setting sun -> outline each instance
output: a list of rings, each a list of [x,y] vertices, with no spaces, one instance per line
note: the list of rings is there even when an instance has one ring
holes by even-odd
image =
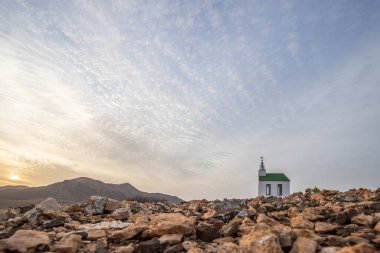
[[[11,174],[9,178],[12,180],[16,181],[20,179],[20,177],[19,176],[15,174]]]

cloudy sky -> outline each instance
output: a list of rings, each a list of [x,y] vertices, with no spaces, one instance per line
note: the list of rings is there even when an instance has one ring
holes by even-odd
[[[315,186],[342,190],[357,187],[380,188],[380,1],[161,1],[29,1],[0,0],[0,185],[21,184],[36,186],[81,176],[85,176],[113,183],[129,182],[143,191],[169,193],[187,199],[199,198],[250,197],[257,195],[257,174],[260,156],[264,156],[268,172],[285,172],[292,181],[291,191],[299,191]]]

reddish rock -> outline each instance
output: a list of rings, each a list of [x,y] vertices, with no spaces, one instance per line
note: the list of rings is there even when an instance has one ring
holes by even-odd
[[[375,232],[380,234],[380,221],[378,221],[374,228]]]
[[[239,219],[233,219],[228,223],[223,226],[220,230],[220,234],[226,237],[229,236],[236,236],[237,233],[240,225],[241,224],[241,220]]]
[[[270,226],[273,226],[280,225],[280,223],[273,219],[269,217],[264,214],[260,213],[261,214],[258,214],[256,221],[258,223],[262,223],[266,224]]]
[[[330,223],[322,222],[316,222],[315,225],[315,231],[319,233],[331,233],[335,231],[339,226]]]
[[[160,243],[160,244],[173,245],[175,245],[181,243],[182,239],[183,239],[183,235],[179,234],[167,234],[162,236],[158,239]]]
[[[244,253],[243,248],[233,243],[224,243],[217,251],[217,253]]]
[[[29,230],[18,230],[13,236],[7,239],[4,239],[0,240],[0,251],[4,251],[6,250],[10,251],[23,252],[34,252],[35,249],[40,245],[48,245],[50,242],[49,236],[46,232],[42,232]]]
[[[122,203],[119,201],[114,199],[108,198],[106,203],[104,207],[104,211],[109,213],[115,211],[117,209],[122,207]]]
[[[90,240],[96,240],[101,238],[106,237],[106,232],[104,230],[98,229],[94,229],[96,230],[92,230],[88,231],[87,235],[87,239]]]
[[[82,239],[80,235],[72,234],[66,234],[66,235],[62,237],[63,238],[50,249],[53,251],[59,253],[75,253],[77,250],[79,246]]]
[[[367,226],[371,226],[373,223],[373,216],[369,215],[360,214],[351,218],[351,222],[358,225]]]
[[[375,253],[373,246],[365,243],[361,243],[354,246],[349,247],[345,247],[337,251],[337,253]]]
[[[315,253],[318,245],[316,241],[303,237],[299,237],[294,243],[290,252],[288,253]]]
[[[179,213],[162,213],[160,214],[155,214],[150,217],[151,221],[149,225],[149,234],[152,236],[161,236],[165,234],[180,234],[187,235],[195,233],[195,228],[194,224],[192,220]]]
[[[130,224],[129,226],[124,229],[120,230],[117,230],[110,233],[109,238],[110,240],[121,241],[131,239],[138,235],[144,231],[148,229],[147,225],[143,224]]]
[[[270,227],[266,225],[262,224],[257,224],[252,231],[248,234],[243,236],[241,240],[240,239],[240,244],[244,250],[251,252],[264,253],[283,253],[278,239],[276,235],[270,231]]]
[[[311,230],[314,229],[314,223],[305,218],[303,215],[298,215],[296,216],[291,218],[290,223],[291,228],[302,229],[307,229]]]

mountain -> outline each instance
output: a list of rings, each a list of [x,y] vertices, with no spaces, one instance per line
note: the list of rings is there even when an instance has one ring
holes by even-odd
[[[49,197],[55,198],[58,202],[65,203],[73,203],[86,200],[90,196],[95,195],[106,196],[114,199],[121,200],[154,201],[160,201],[172,203],[178,203],[182,201],[181,199],[175,196],[159,193],[151,193],[143,192],[137,189],[129,183],[119,184],[111,184],[85,177],[78,178],[55,183],[50,185],[38,187],[16,186],[8,186],[0,187],[0,207],[14,207],[37,203]]]

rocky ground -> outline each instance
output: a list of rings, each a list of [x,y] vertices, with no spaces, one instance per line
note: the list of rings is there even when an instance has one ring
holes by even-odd
[[[285,198],[259,198],[238,200],[208,201],[204,200],[185,202],[178,204],[152,203],[142,203],[127,201],[119,201],[94,195],[85,203],[74,205],[62,206],[53,199],[49,198],[34,206],[0,210],[0,252],[116,252],[120,253],[135,252],[164,252],[168,253],[181,252],[211,252],[224,253],[229,252],[278,253],[282,252],[299,253],[317,252],[324,253],[363,253],[380,252],[380,187],[376,192],[366,189],[352,190],[345,192],[331,191],[313,192],[309,189],[302,193],[295,193]]]

